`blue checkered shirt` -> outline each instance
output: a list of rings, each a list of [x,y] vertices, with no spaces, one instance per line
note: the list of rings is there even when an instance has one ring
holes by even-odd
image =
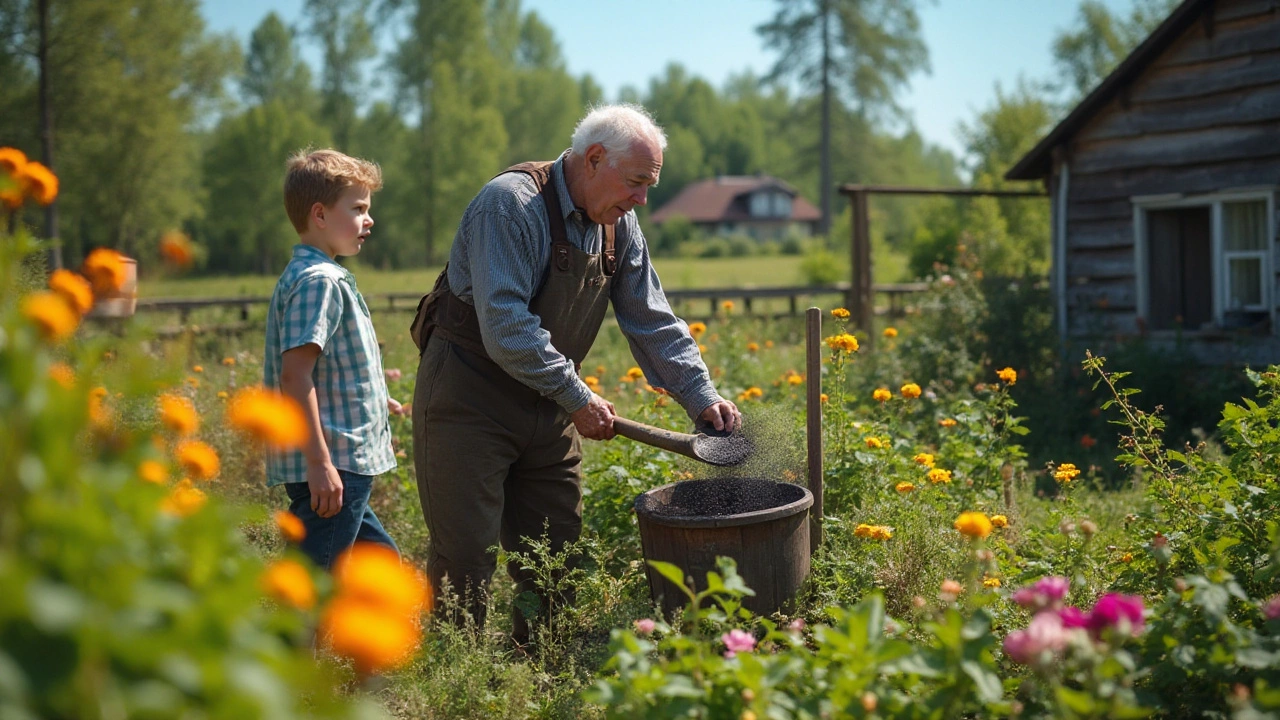
[[[379,475],[397,467],[389,428],[388,395],[379,348],[370,314],[351,273],[315,247],[300,244],[293,247],[293,256],[275,287],[268,311],[264,368],[264,385],[279,390],[283,352],[311,343],[322,348],[312,374],[317,396],[321,423],[333,464],[337,469],[365,475]],[[301,451],[267,454],[266,465],[268,486],[306,481],[306,461]]]

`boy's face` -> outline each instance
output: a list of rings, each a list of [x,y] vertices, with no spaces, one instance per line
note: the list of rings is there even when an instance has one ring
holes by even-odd
[[[332,257],[357,255],[370,233],[374,222],[370,214],[371,194],[367,187],[352,186],[345,189],[332,207],[316,204],[320,207],[313,208],[313,222],[319,232],[318,245]]]

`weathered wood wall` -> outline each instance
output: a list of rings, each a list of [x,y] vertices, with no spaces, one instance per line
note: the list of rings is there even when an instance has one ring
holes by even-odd
[[[1280,0],[1220,0],[1209,4],[1205,14],[1072,137],[1064,155],[1069,164],[1066,277],[1068,328],[1072,335],[1139,332],[1132,197],[1173,193],[1191,195],[1245,187],[1280,186]],[[1273,296],[1280,299],[1280,277]]]

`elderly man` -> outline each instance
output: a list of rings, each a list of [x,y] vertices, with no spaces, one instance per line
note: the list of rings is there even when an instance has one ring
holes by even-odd
[[[736,406],[718,395],[687,326],[674,316],[662,292],[633,208],[647,203],[647,190],[658,182],[667,138],[646,112],[637,106],[617,105],[592,110],[575,128],[570,149],[554,162],[525,163],[508,169],[485,185],[463,214],[446,267],[420,307],[412,329],[421,354],[412,409],[415,462],[420,498],[430,536],[429,575],[437,594],[445,577],[481,627],[488,584],[496,566],[493,546],[526,551],[526,539],[547,536],[555,552],[580,537],[582,508],[580,437],[604,441],[613,438],[614,405],[591,391],[577,373],[600,328],[609,302],[638,362],[652,386],[666,389],[694,419],[720,430],[737,431],[742,421]],[[523,612],[512,613],[516,642],[528,642],[528,627]],[[507,568],[522,591],[535,591],[528,570]],[[543,614],[554,599],[541,597]]]

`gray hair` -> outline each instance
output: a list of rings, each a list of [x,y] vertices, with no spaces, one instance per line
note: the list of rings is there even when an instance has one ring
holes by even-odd
[[[636,141],[646,141],[656,144],[660,150],[665,150],[668,141],[664,132],[656,123],[647,110],[636,104],[625,103],[595,107],[577,125],[572,136],[571,150],[575,154],[583,155],[592,144],[600,143],[605,149],[611,166],[616,166],[619,159],[628,155]]]

